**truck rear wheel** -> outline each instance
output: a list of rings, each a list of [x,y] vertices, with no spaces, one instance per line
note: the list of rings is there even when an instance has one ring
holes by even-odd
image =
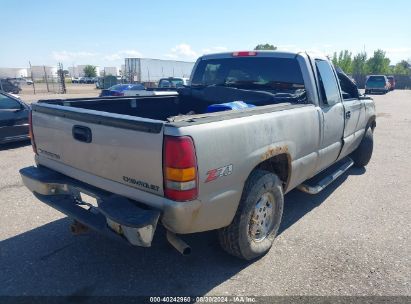
[[[360,144],[356,150],[351,154],[351,157],[354,162],[355,167],[362,167],[366,166],[369,162],[372,156],[373,150],[373,132],[371,128],[368,128]]]
[[[284,199],[281,181],[276,175],[264,170],[255,170],[251,174],[246,183],[243,192],[237,211],[232,222],[229,226],[223,228],[218,231],[219,241],[222,248],[230,254],[246,260],[250,260],[258,257],[268,252],[272,245],[280,225],[283,211]]]

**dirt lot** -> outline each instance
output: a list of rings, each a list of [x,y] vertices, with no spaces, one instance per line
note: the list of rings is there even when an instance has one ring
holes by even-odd
[[[411,295],[411,241],[411,210],[410,206],[411,188],[411,91],[396,91],[375,97],[378,115],[373,159],[365,170],[351,169],[337,181],[315,197],[294,190],[288,194],[280,233],[271,251],[264,257],[250,264],[227,255],[219,248],[214,232],[183,236],[194,251],[190,257],[183,257],[165,241],[164,229],[158,229],[152,248],[130,248],[93,234],[82,236],[72,236],[68,228],[70,221],[60,213],[37,201],[22,184],[18,172],[21,167],[33,165],[33,154],[30,146],[22,144],[7,145],[0,152],[0,295],[248,295]],[[23,99],[30,100],[29,95],[22,94]]]
[[[50,84],[49,87],[50,92],[47,91],[47,87],[45,83],[36,83],[35,86],[36,93],[34,95],[33,85],[26,85],[22,86],[22,90],[19,94],[23,101],[30,103],[42,99],[59,99],[87,97],[96,97],[100,94],[100,90],[95,88],[95,84],[66,84],[67,94],[58,94],[52,93],[57,91],[57,84]]]

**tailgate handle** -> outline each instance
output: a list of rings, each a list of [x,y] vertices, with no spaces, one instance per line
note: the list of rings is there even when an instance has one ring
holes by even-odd
[[[72,132],[73,138],[79,141],[87,143],[91,143],[92,139],[92,133],[90,128],[84,126],[76,125],[74,127],[73,125]]]

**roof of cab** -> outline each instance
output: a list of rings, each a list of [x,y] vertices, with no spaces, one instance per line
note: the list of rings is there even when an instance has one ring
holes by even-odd
[[[256,55],[250,55],[250,57],[266,57],[289,58],[294,58],[299,55],[301,56],[308,55],[313,58],[324,59],[328,59],[325,55],[318,53],[308,53],[304,51],[295,51],[293,52],[289,51],[267,50],[248,50],[244,51],[239,51],[225,52],[209,54],[204,55],[199,58],[200,60],[213,59],[225,58],[234,56],[233,54],[241,52],[242,53],[248,53],[246,52],[256,53]]]

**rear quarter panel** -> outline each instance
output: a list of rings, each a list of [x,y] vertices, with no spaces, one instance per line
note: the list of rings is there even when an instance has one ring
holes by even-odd
[[[262,162],[278,154],[285,153],[289,156],[292,174],[288,184],[287,190],[292,188],[311,175],[315,169],[320,138],[320,128],[317,108],[313,105],[307,105],[302,107],[256,115],[178,128],[166,128],[164,134],[178,136],[187,135],[192,137],[195,145],[198,164],[199,182],[199,195],[198,199],[201,203],[199,209],[193,214],[196,230],[200,231],[218,228],[228,225],[231,221],[237,209],[245,183],[252,170]],[[226,167],[230,165],[232,169],[228,175],[219,177],[211,181],[206,181],[212,170]]]

